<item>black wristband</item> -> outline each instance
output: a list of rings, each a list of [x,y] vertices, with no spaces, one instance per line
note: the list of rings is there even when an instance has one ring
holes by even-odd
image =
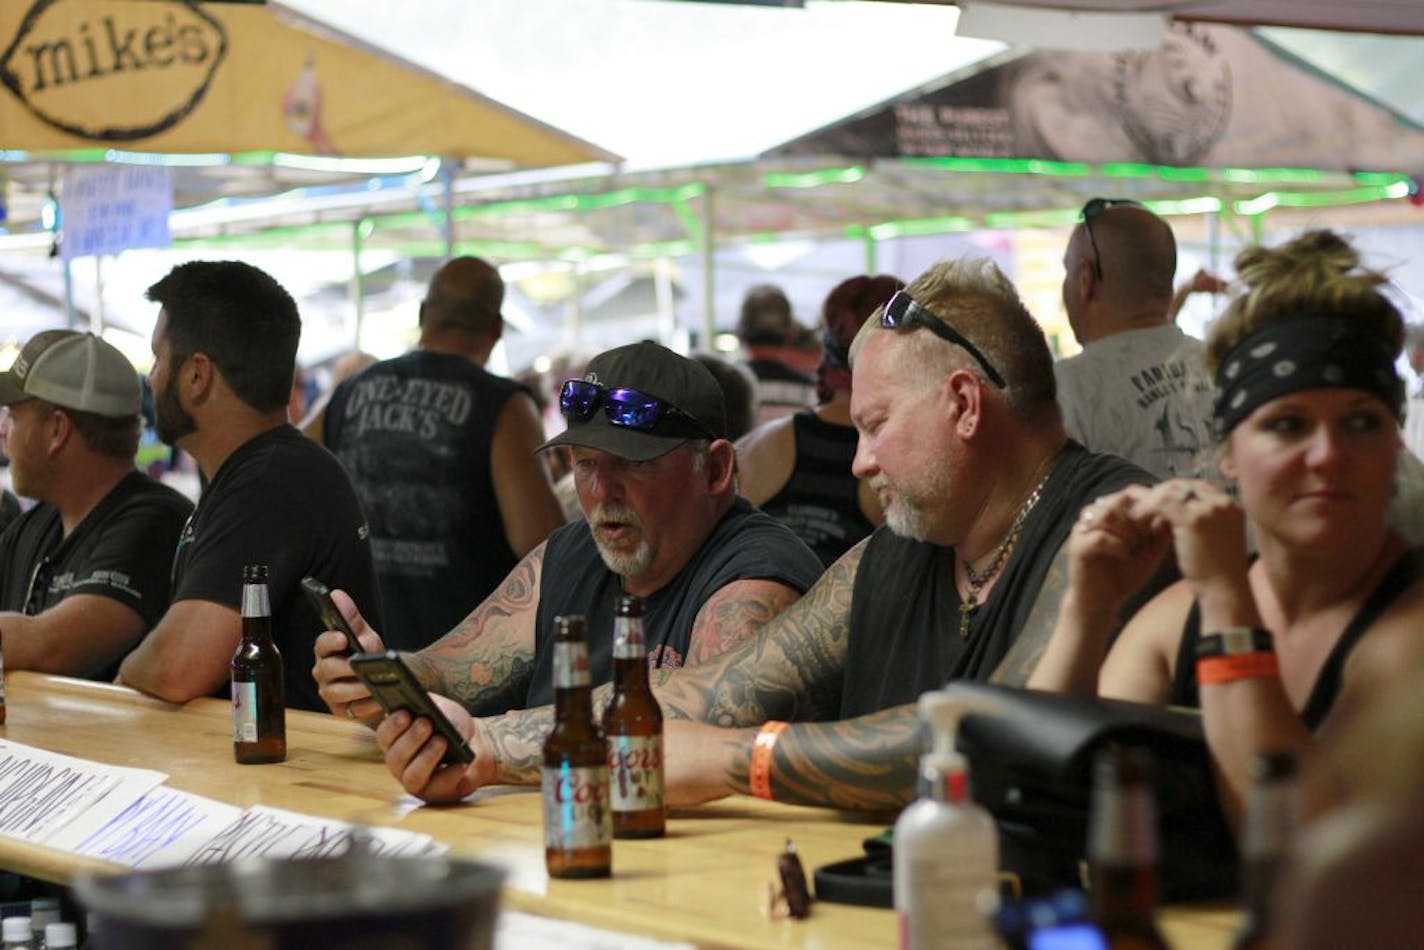
[[[1228,655],[1238,655],[1259,652],[1274,652],[1273,638],[1269,632],[1261,628],[1231,627],[1218,632],[1200,635],[1197,640],[1196,651],[1196,659]]]

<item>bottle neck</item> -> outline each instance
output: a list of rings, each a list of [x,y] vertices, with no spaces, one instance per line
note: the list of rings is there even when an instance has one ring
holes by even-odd
[[[956,805],[965,805],[972,801],[971,790],[968,773],[961,763],[952,764],[930,761],[926,761],[921,768],[920,779],[923,796],[933,801]]]
[[[1153,792],[1151,784],[1139,784],[1101,786],[1095,791],[1089,835],[1088,855],[1092,873],[1092,903],[1100,920],[1151,916],[1157,897],[1157,838]]]
[[[587,646],[586,642],[580,641],[555,641],[553,654],[555,714],[558,720],[579,719],[592,720],[591,688]]]
[[[243,588],[241,608],[241,633],[244,641],[259,641],[271,638],[271,615],[267,584],[244,584]]]

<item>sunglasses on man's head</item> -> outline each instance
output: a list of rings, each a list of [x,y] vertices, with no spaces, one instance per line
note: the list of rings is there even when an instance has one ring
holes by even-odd
[[[1003,377],[980,350],[976,346],[937,315],[911,298],[906,291],[900,290],[885,304],[880,316],[880,326],[889,330],[916,324],[926,327],[938,336],[966,350],[978,363],[990,379],[1000,388],[1004,388],[1006,383]]]
[[[644,432],[659,430],[658,434],[715,439],[716,435],[697,419],[662,399],[628,388],[608,388],[588,380],[570,379],[564,382],[560,394],[560,410],[572,421],[586,421],[601,405],[611,424]]]
[[[1093,258],[1094,271],[1098,280],[1103,280],[1103,275],[1100,254],[1091,225],[1092,219],[1112,208],[1121,206],[1134,207],[1143,207],[1140,202],[1131,199],[1109,198],[1096,197],[1089,200],[1083,207],[1081,211],[1081,216],[1086,234],[1090,242]]]

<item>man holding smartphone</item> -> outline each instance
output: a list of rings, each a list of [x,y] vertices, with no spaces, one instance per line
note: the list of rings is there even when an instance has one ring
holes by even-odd
[[[560,395],[568,429],[541,447],[569,446],[584,520],[561,528],[519,562],[500,587],[442,639],[405,658],[427,689],[455,699],[474,714],[483,715],[552,702],[552,641],[555,616],[578,613],[587,617],[592,679],[598,684],[610,679],[614,600],[624,592],[643,597],[650,663],[662,667],[696,666],[747,639],[812,585],[821,572],[819,561],[791,531],[737,496],[733,445],[727,440],[722,389],[705,366],[646,341],[595,356],[584,378],[567,380]],[[353,674],[341,635],[327,632],[317,641],[315,675],[324,701],[335,712],[375,723],[381,709]],[[385,646],[345,602],[341,605],[370,652]]]

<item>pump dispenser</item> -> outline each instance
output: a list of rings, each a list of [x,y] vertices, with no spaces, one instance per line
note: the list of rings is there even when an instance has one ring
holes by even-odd
[[[996,828],[991,815],[970,798],[967,763],[954,747],[959,721],[968,713],[996,711],[986,701],[966,702],[934,690],[920,696],[918,708],[920,718],[933,732],[932,748],[921,758],[919,781],[921,798],[906,808],[895,824],[893,883],[901,950],[964,950],[997,946],[990,917],[997,887],[998,847]]]

